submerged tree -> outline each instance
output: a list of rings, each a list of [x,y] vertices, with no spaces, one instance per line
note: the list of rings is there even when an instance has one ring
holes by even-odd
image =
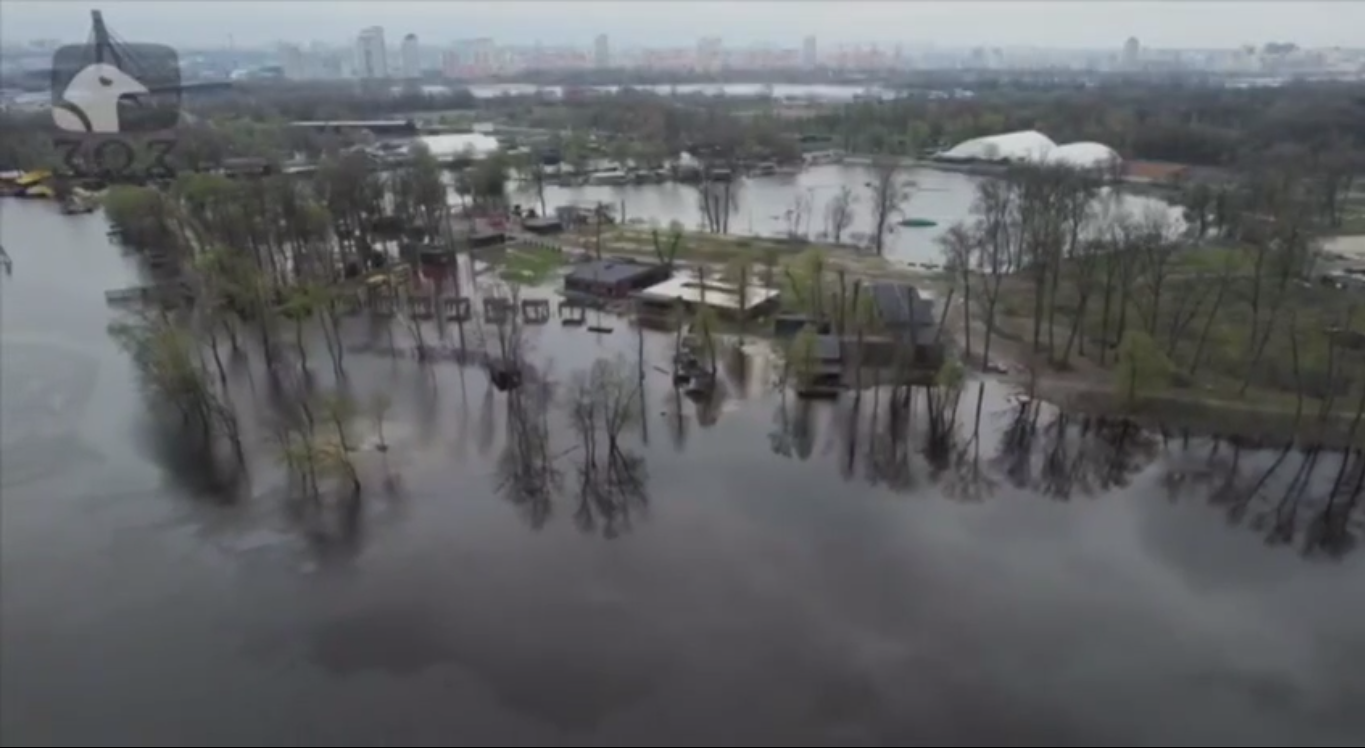
[[[117,322],[111,325],[110,334],[130,355],[141,374],[153,413],[159,415],[178,414],[178,422],[174,424],[180,436],[179,445],[200,460],[211,474],[218,474],[225,466],[218,455],[223,444],[230,448],[237,468],[244,470],[246,463],[239,421],[227,388],[226,378],[210,375],[204,348],[187,327],[176,323],[168,313],[149,313],[134,320]]]
[[[841,187],[826,205],[825,214],[826,230],[832,243],[837,245],[841,243],[844,233],[855,222],[857,197],[853,190],[846,185]]]

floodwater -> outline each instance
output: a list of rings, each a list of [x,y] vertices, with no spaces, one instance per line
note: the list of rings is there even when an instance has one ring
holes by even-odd
[[[52,205],[0,202],[0,240],[16,262],[0,286],[3,460],[0,519],[0,743],[14,745],[1360,745],[1365,693],[1365,571],[1359,555],[1302,554],[1300,542],[1269,546],[1265,519],[1282,492],[1315,495],[1334,477],[1332,457],[1308,480],[1290,482],[1304,458],[1290,455],[1268,494],[1230,524],[1228,507],[1211,506],[1197,479],[1237,451],[1140,435],[1098,472],[1051,449],[1031,460],[996,457],[1000,443],[1019,444],[1002,391],[986,387],[977,467],[935,470],[916,448],[900,450],[875,425],[851,440],[850,403],[781,410],[758,366],[708,415],[684,405],[681,431],[666,375],[647,370],[647,432],[622,437],[644,489],[617,503],[582,501],[575,436],[554,425],[551,452],[563,486],[537,499],[509,496],[502,481],[509,395],[492,392],[482,371],[353,352],[346,360],[353,387],[394,392],[386,433],[402,490],[367,494],[364,517],[343,540],[323,542],[292,525],[272,479],[266,447],[253,447],[253,494],[231,505],[194,493],[195,475],[151,429],[131,365],[107,338],[104,290],[128,284],[136,272],[105,239],[101,216],[61,217]],[[530,356],[565,389],[573,371],[600,355],[634,356],[639,340],[623,321],[602,337],[552,323],[538,333]],[[243,414],[265,411],[263,374],[235,373],[234,398]],[[1241,451],[1235,459],[1254,481],[1278,455]],[[666,350],[668,337],[648,335],[646,351]],[[975,396],[964,398],[962,420],[974,421]],[[314,350],[313,369],[328,369],[325,354]],[[864,427],[878,405],[864,397]]]
[[[846,185],[858,196],[852,225],[844,232],[843,242],[855,241],[861,233],[865,244],[874,229],[869,185],[874,180],[872,168],[860,165],[816,165],[797,174],[746,178],[737,182],[737,205],[730,218],[730,233],[767,236],[785,236],[791,231],[813,238],[830,231],[826,219],[828,202]],[[885,249],[886,257],[895,261],[941,263],[943,253],[936,240],[954,223],[967,218],[975,195],[976,177],[961,173],[922,168],[907,169],[906,180],[912,183],[911,197],[903,209],[903,216],[933,220],[938,225],[925,228],[892,227]],[[665,226],[674,220],[689,228],[703,226],[695,187],[678,183],[650,185],[547,187],[544,194],[549,211],[560,205],[605,203],[615,206],[617,215]],[[1152,208],[1164,210],[1176,220],[1180,213],[1155,197],[1120,193],[1117,205],[1137,216]],[[814,206],[797,225],[790,213],[799,198]],[[522,191],[516,198],[527,204],[534,204],[537,198]]]

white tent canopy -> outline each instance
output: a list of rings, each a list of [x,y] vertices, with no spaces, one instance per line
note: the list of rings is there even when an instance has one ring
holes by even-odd
[[[940,155],[944,158],[962,160],[1007,161],[1041,161],[1056,145],[1049,137],[1037,131],[1030,130],[1002,134],[972,139],[959,144]]]
[[[1028,130],[976,138],[965,141],[940,154],[939,158],[949,160],[1030,163],[1053,163],[1080,169],[1105,168],[1122,158],[1109,146],[1095,142],[1081,142],[1059,145],[1043,133],[1033,130]]]
[[[1046,162],[1069,166],[1080,169],[1102,169],[1122,160],[1119,154],[1108,146],[1100,143],[1087,141],[1067,144],[1056,147],[1047,153]]]

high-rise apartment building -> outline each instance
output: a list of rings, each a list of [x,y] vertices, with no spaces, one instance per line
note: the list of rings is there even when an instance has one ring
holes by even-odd
[[[1125,43],[1123,51],[1123,63],[1125,68],[1130,69],[1134,69],[1139,66],[1141,58],[1141,49],[1139,40],[1135,37],[1130,37]]]
[[[284,77],[291,80],[299,80],[309,77],[304,54],[301,48],[294,44],[281,44],[279,51],[279,63]]]
[[[356,77],[364,79],[383,79],[389,77],[389,72],[387,60],[387,52],[383,28],[377,26],[367,28],[361,31],[356,41],[355,70]]]
[[[475,78],[504,71],[506,66],[504,58],[493,39],[489,38],[480,38],[455,41],[448,50],[442,54],[442,74],[450,78]]]
[[[705,37],[698,40],[695,56],[695,68],[702,71],[717,71],[723,67],[724,58],[722,38],[717,37]]]
[[[594,65],[598,68],[607,68],[611,66],[609,39],[608,35],[604,34],[598,34],[595,40],[594,51]]]
[[[802,67],[806,69],[813,69],[818,66],[817,43],[816,35],[806,36],[803,42],[801,58]]]
[[[418,38],[414,33],[409,33],[403,39],[400,52],[403,78],[411,80],[421,77],[421,69],[420,48]]]

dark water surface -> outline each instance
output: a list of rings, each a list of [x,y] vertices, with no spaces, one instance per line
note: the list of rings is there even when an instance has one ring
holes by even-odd
[[[1365,573],[1358,555],[1306,559],[1296,545],[1270,548],[1254,523],[1233,524],[1197,490],[1173,501],[1169,479],[1190,453],[1149,439],[1149,456],[1122,486],[1059,500],[1012,482],[1002,462],[986,460],[994,491],[933,474],[917,457],[901,473],[860,458],[848,470],[848,405],[818,407],[796,431],[779,429],[779,401],[759,388],[733,394],[704,427],[688,405],[685,439],[673,434],[667,379],[651,371],[648,445],[635,433],[629,446],[648,464],[647,496],[624,513],[587,522],[576,495],[574,437],[555,431],[565,488],[548,503],[515,503],[497,490],[506,437],[506,396],[492,392],[483,373],[442,363],[423,375],[411,363],[355,354],[347,365],[357,386],[392,388],[395,412],[385,427],[406,491],[368,497],[364,522],[345,542],[315,543],[289,523],[265,475],[248,500],[227,507],[189,494],[194,470],[174,469],[150,432],[132,368],[107,338],[104,290],[128,284],[134,272],[106,241],[99,216],[61,217],[51,206],[0,202],[0,238],[16,265],[0,289],[3,502],[0,509],[0,742],[12,745],[1360,745],[1365,734]],[[615,349],[633,358],[636,338],[620,323],[612,337],[547,328],[535,350],[556,379]],[[999,439],[1004,394],[989,388],[984,431]],[[239,385],[240,408],[257,408],[256,383]],[[875,449],[875,428],[853,452]],[[1247,453],[1244,466],[1275,458]]]

